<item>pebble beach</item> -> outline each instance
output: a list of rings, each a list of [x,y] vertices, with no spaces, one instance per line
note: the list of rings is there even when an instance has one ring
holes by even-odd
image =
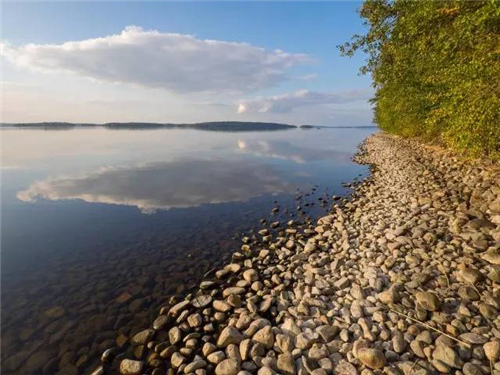
[[[172,299],[149,326],[102,353],[101,363],[92,374],[154,375],[193,374],[239,375],[254,374],[370,375],[383,373],[394,375],[460,374],[469,375],[500,374],[500,170],[498,165],[478,160],[467,160],[442,149],[378,132],[365,140],[355,158],[358,163],[371,165],[371,176],[353,185],[353,193],[348,197],[335,201],[331,213],[312,223],[274,223],[243,240],[241,247],[233,253],[231,262],[207,276],[196,292],[181,300]]]

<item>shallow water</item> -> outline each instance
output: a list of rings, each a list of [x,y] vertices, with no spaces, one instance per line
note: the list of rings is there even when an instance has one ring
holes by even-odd
[[[230,133],[175,129],[139,130],[113,130],[91,128],[67,130],[2,129],[2,262],[1,266],[2,318],[2,373],[37,374],[85,374],[95,365],[102,351],[150,324],[161,306],[172,296],[184,294],[195,288],[205,273],[230,258],[230,253],[240,248],[242,234],[259,228],[259,219],[265,218],[269,221],[314,218],[327,212],[332,203],[330,197],[348,192],[341,184],[367,172],[367,168],[351,162],[356,146],[375,129],[296,129],[279,131]],[[279,213],[271,214],[271,208],[280,206]]]

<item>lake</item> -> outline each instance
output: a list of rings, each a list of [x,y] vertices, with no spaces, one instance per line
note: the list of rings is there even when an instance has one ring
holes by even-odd
[[[1,266],[2,318],[2,374],[86,374],[94,367],[103,351],[113,346],[126,346],[127,337],[150,325],[161,306],[196,289],[204,275],[230,259],[231,253],[240,248],[243,236],[251,236],[270,222],[304,221],[316,218],[328,212],[333,202],[332,196],[348,194],[348,188],[341,185],[367,174],[368,169],[350,161],[358,144],[376,129],[295,129],[275,131],[229,132],[185,129],[115,130],[99,128],[78,128],[68,130],[2,129],[2,262]]]

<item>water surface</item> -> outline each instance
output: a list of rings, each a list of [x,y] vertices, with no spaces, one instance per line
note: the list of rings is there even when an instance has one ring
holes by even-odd
[[[259,227],[259,219],[264,218],[270,221],[302,220],[324,214],[332,204],[331,196],[347,193],[341,184],[367,172],[366,168],[350,161],[357,146],[374,129],[297,129],[268,132],[211,132],[189,129],[113,130],[97,128],[67,130],[2,129],[2,266],[2,374],[86,374],[95,364],[103,350],[116,345],[125,345],[126,338],[147,326],[170,297],[182,295],[197,287],[203,274],[226,261],[241,244],[241,235]],[[271,209],[278,206],[281,210],[271,215]]]

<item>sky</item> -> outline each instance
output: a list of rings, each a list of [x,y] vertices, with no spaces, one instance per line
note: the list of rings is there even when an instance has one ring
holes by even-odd
[[[341,57],[336,46],[350,40],[351,36],[365,30],[356,10],[361,4],[355,1],[303,2],[210,2],[2,2],[2,39],[1,52],[2,76],[2,122],[24,122],[59,121],[100,123],[114,121],[181,123],[212,121],[256,121],[335,126],[371,126],[371,108],[368,102],[373,93],[369,76],[358,75],[365,58],[362,54],[351,58]]]

